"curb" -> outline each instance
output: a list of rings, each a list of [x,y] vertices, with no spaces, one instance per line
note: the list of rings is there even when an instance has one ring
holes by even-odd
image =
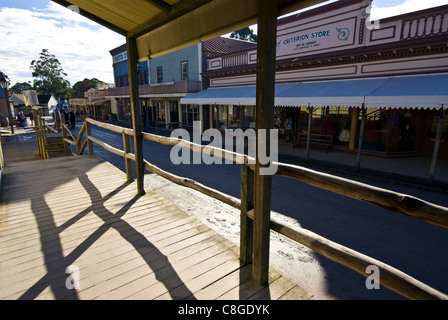
[[[394,173],[366,168],[362,168],[362,165],[358,172],[355,171],[354,166],[350,166],[332,162],[315,159],[311,159],[308,163],[303,158],[283,153],[279,149],[279,161],[280,161],[305,167],[310,169],[332,174],[341,175],[354,180],[359,179],[371,180],[399,185],[403,185],[430,191],[444,193],[448,194],[448,183],[435,179],[432,184],[428,184],[428,179],[417,177],[412,177]]]

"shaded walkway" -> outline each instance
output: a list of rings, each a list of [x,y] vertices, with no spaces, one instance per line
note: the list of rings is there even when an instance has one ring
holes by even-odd
[[[255,286],[250,279],[250,266],[241,266],[238,258],[239,248],[222,237],[159,195],[149,192],[143,196],[137,196],[135,183],[126,183],[125,173],[95,156],[83,156],[7,163],[4,171],[0,209],[0,299],[240,299],[308,299],[308,295],[294,283],[272,270],[270,286],[264,287]]]

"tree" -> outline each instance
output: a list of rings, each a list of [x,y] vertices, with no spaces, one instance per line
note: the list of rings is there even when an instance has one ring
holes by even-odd
[[[32,60],[30,68],[33,71],[31,75],[35,78],[33,85],[34,89],[40,94],[44,94],[48,95],[51,94],[58,97],[71,97],[70,83],[62,77],[67,76],[62,67],[58,59],[46,49],[42,49],[39,60]]]
[[[84,97],[84,91],[85,93],[88,89],[93,88],[97,89],[99,84],[100,85],[105,83],[104,82],[95,78],[89,79],[85,78],[84,80],[76,82],[72,87],[73,91],[73,97],[77,98],[81,98]]]
[[[258,35],[254,34],[253,30],[248,27],[232,32],[230,35],[230,38],[232,38],[249,41],[253,42],[257,42],[257,36]]]
[[[21,94],[22,91],[26,90],[30,90],[33,88],[31,84],[27,82],[18,82],[10,88],[11,91],[17,94]]]

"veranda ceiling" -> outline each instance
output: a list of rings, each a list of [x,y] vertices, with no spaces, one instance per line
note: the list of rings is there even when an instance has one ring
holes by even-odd
[[[162,55],[242,28],[257,23],[258,0],[128,0],[51,0],[65,7],[74,5],[78,8],[80,14],[129,38],[136,38],[138,56],[138,60],[142,61]],[[279,15],[284,14],[319,3],[325,0],[279,0]]]

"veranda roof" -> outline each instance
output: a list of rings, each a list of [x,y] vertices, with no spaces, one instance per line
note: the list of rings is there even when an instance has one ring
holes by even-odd
[[[126,1],[120,0],[51,0],[84,16],[129,38],[135,38],[137,42],[138,61],[142,61],[174,51],[257,23],[258,5],[258,0],[130,0]],[[325,0],[278,0],[278,14],[280,15],[304,8],[323,2]]]

